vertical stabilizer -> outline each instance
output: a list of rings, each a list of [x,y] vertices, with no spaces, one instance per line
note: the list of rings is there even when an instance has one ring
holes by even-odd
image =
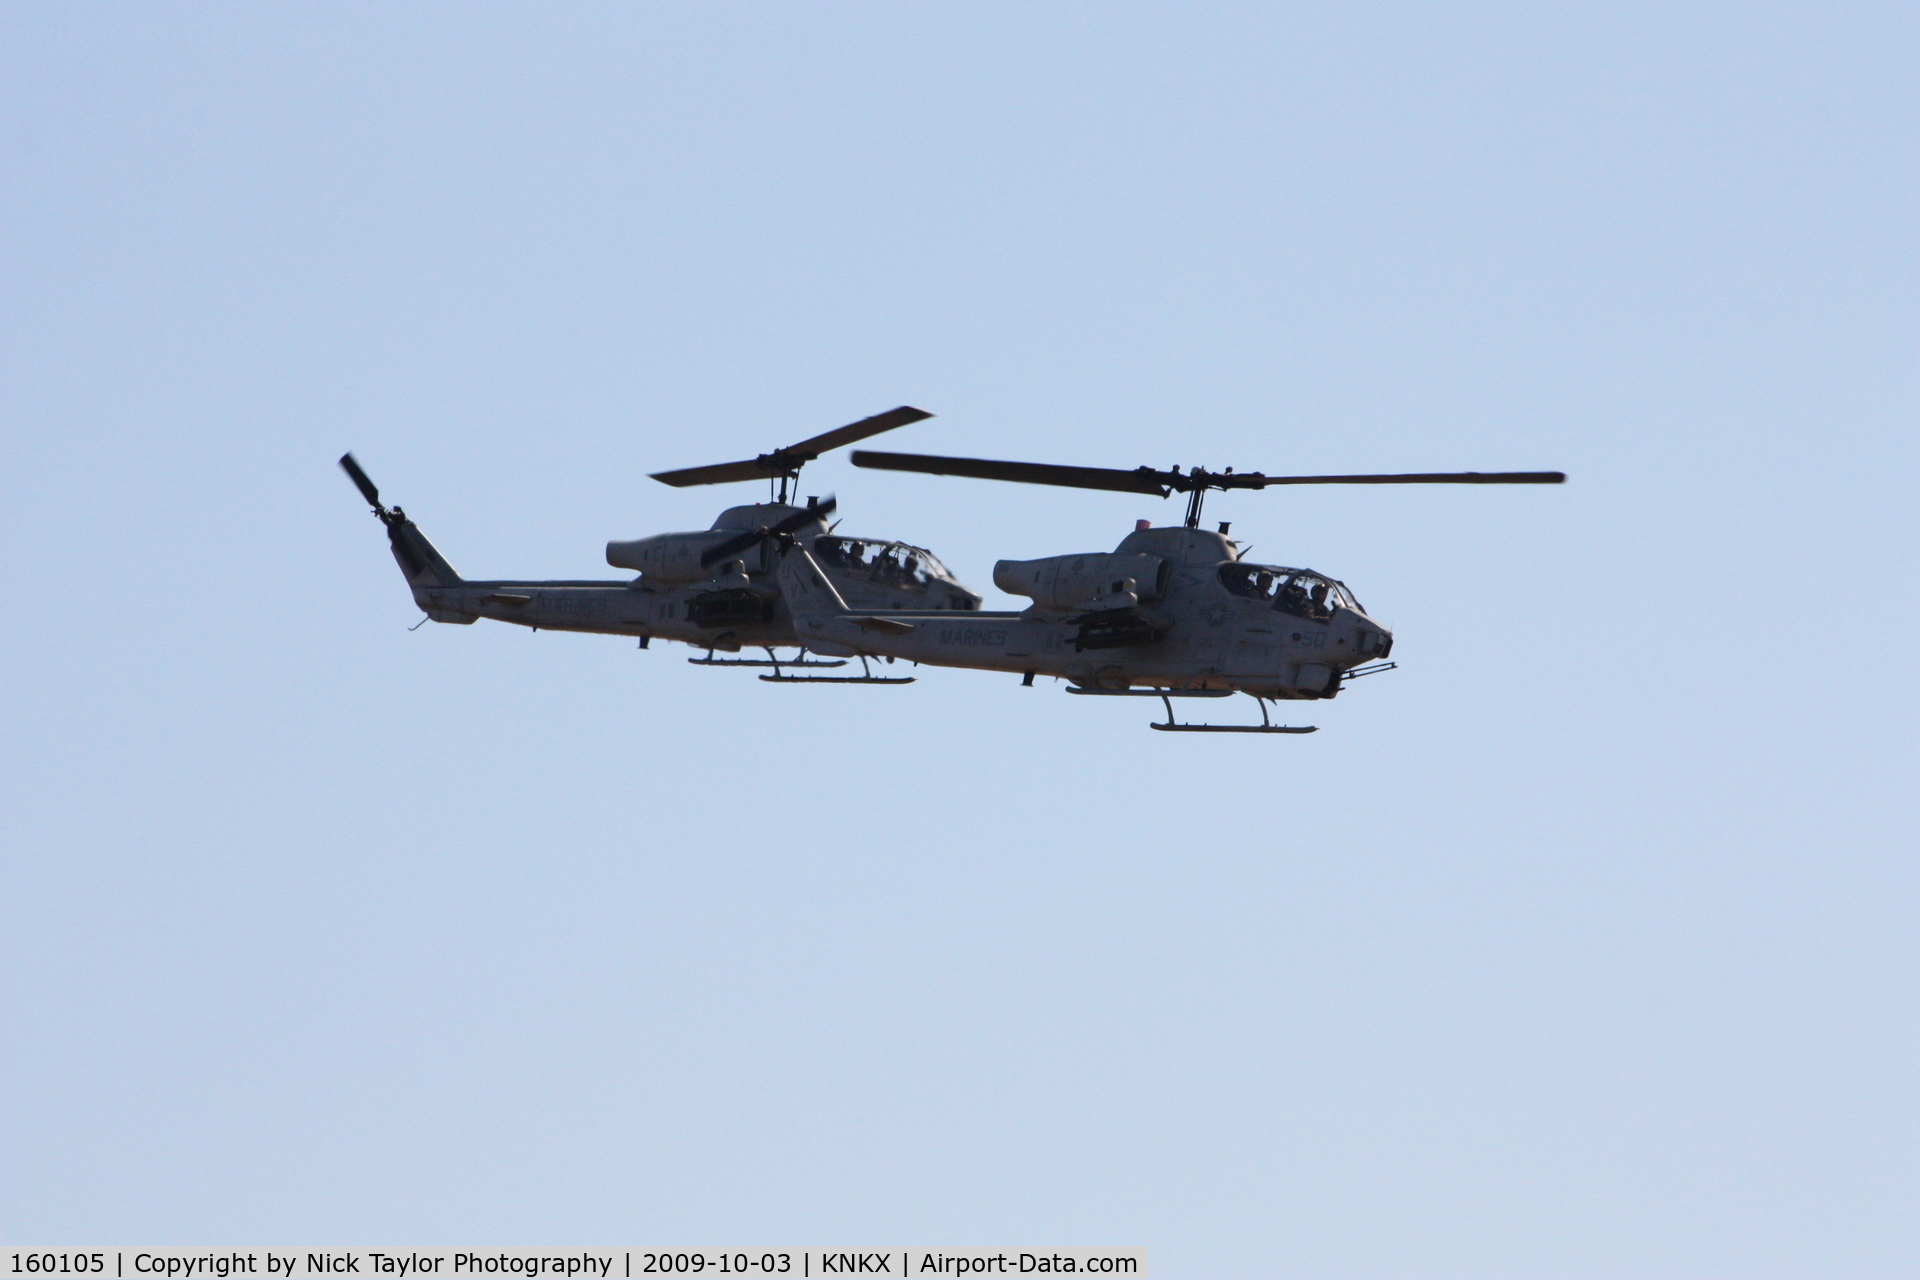
[[[475,621],[474,615],[447,608],[437,596],[446,589],[460,586],[463,580],[399,506],[388,509],[380,501],[377,488],[349,452],[339,459],[339,464],[353,481],[387,531],[392,552],[414,594],[415,603],[435,621],[465,624]]]
[[[413,522],[406,517],[403,510],[396,507],[390,512],[386,522],[392,551],[411,587],[447,587],[459,585],[462,581],[459,575]]]

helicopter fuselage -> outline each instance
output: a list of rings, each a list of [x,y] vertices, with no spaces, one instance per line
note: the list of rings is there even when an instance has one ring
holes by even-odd
[[[615,566],[642,570],[633,580],[467,580],[457,575],[402,511],[390,529],[394,554],[411,585],[416,604],[434,621],[466,625],[484,618],[537,629],[623,635],[681,641],[697,648],[725,650],[801,645],[777,580],[778,556],[767,542],[710,569],[700,566],[700,554],[737,533],[769,526],[808,510],[776,503],[730,508],[710,529],[607,544],[607,559]],[[799,536],[819,549],[839,593],[856,607],[938,613],[976,610],[982,598],[954,579],[930,552],[895,541],[832,536],[823,519],[804,526]]]
[[[1388,655],[1392,632],[1366,614],[1343,584],[1309,570],[1247,564],[1231,539],[1192,528],[1137,529],[1115,551],[1024,562],[1002,561],[995,582],[1036,599],[1027,610],[974,612],[963,615],[863,609],[828,588],[829,575],[801,548],[790,554],[782,574],[796,634],[815,652],[874,654],[926,664],[1056,676],[1088,689],[1235,690],[1270,699],[1332,698],[1347,672]],[[1141,574],[1102,580],[1093,574],[1131,569]]]

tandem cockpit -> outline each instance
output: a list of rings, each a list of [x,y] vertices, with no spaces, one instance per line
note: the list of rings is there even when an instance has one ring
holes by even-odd
[[[1344,583],[1310,570],[1236,562],[1223,565],[1219,571],[1220,582],[1232,595],[1268,603],[1276,611],[1311,620],[1329,620],[1336,606],[1365,613]]]
[[[821,565],[839,576],[852,578],[886,591],[926,598],[926,603],[917,603],[906,607],[972,611],[979,608],[980,598],[961,584],[930,551],[904,543],[827,534],[814,538],[810,549]]]

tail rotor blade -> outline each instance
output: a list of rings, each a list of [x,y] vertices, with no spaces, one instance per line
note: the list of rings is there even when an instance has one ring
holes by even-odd
[[[700,558],[703,568],[728,560],[766,539],[789,536],[809,524],[823,522],[837,507],[836,499],[830,494],[824,501],[814,506],[791,514],[770,527],[764,527],[741,533],[703,552]]]
[[[376,487],[349,451],[341,456],[339,464],[352,480],[370,505],[377,510],[383,510]]]
[[[725,561],[752,547],[769,536],[770,531],[764,527],[756,530],[744,532],[709,549],[701,554],[700,561],[703,568]]]

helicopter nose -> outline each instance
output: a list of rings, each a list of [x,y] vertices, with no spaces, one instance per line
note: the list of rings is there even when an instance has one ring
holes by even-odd
[[[1368,660],[1385,659],[1390,654],[1393,643],[1393,634],[1381,625],[1363,617],[1354,637],[1354,651],[1357,657]]]

